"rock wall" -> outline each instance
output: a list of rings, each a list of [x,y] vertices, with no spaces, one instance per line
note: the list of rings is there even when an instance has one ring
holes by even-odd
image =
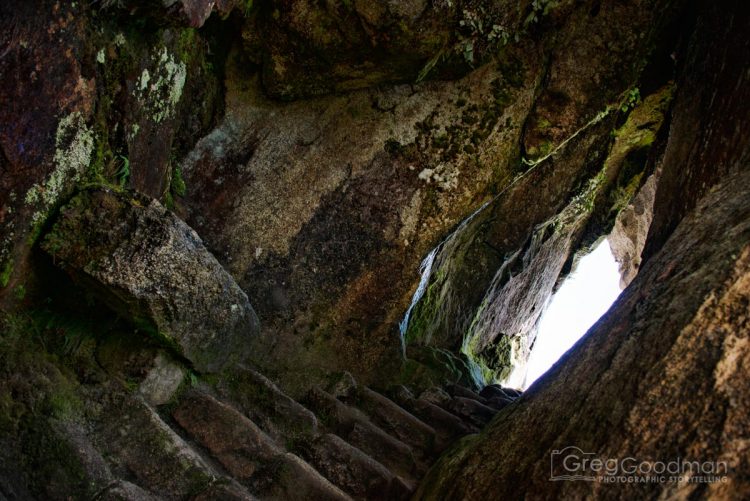
[[[32,2],[5,2],[0,9],[2,32],[0,40],[0,107],[3,111],[0,126],[1,153],[0,158],[0,232],[0,302],[5,310],[13,310],[40,281],[29,258],[48,221],[80,185],[97,184],[131,187],[169,204],[181,191],[175,159],[182,155],[212,123],[218,110],[217,58],[210,55],[208,37],[187,26],[181,14],[159,6],[127,6],[122,2],[62,2],[40,0]]]
[[[518,385],[522,383],[523,368],[534,342],[536,326],[556,285],[569,270],[577,252],[611,227],[613,217],[632,196],[648,166],[645,159],[663,122],[671,101],[672,88],[669,84],[642,100],[619,128],[604,117],[563,147],[554,157],[535,165],[439,248],[425,296],[413,311],[406,335],[410,343],[459,351],[469,359],[475,381],[479,386],[499,380]],[[614,140],[610,143],[603,132],[612,127]],[[509,381],[512,370],[518,379]]]
[[[731,184],[748,182],[748,172],[726,177],[679,226],[660,252],[650,260],[612,308],[577,345],[525,394],[521,401],[498,416],[487,431],[448,454],[424,482],[417,499],[480,498],[488,496],[575,497],[590,495],[617,498],[663,495],[742,498],[749,492],[747,455],[743,444],[748,430],[747,376],[748,344],[747,305],[750,298],[750,259],[747,193],[736,193]],[[602,482],[550,482],[551,453],[573,446],[601,460],[633,457],[639,461],[722,461],[727,464],[728,482],[708,484],[683,482],[607,485]]]
[[[247,291],[260,316],[264,334],[256,363],[292,384],[303,384],[312,375],[346,368],[361,378],[395,378],[400,369],[398,325],[417,285],[419,261],[455,227],[482,204],[494,199],[493,208],[475,222],[493,236],[479,238],[472,260],[455,265],[461,275],[442,296],[462,298],[453,304],[447,299],[428,310],[420,304],[413,317],[425,320],[408,334],[406,339],[425,338],[424,330],[441,332],[448,340],[430,345],[458,356],[465,334],[504,255],[521,247],[532,228],[560,213],[601,169],[615,129],[637,101],[626,91],[635,85],[658,40],[658,30],[679,3],[655,1],[605,5],[595,9],[564,2],[522,22],[516,18],[519,6],[500,3],[482,19],[488,26],[497,15],[513,34],[487,54],[487,63],[456,80],[379,87],[282,104],[264,97],[262,89],[279,98],[278,88],[291,89],[288,97],[394,81],[394,76],[377,72],[382,63],[409,76],[397,54],[404,54],[415,74],[422,49],[395,50],[418,32],[373,48],[358,38],[320,38],[312,20],[326,19],[334,27],[348,19],[342,10],[296,2],[278,4],[278,19],[261,8],[252,19],[261,34],[272,30],[262,43],[244,29],[245,44],[235,47],[227,61],[225,118],[186,158],[181,167],[187,183],[186,218]],[[366,55],[357,60],[371,66],[372,82],[358,81],[350,59],[361,49],[385,60],[371,63]],[[419,6],[412,22],[431,26],[442,6]],[[306,40],[313,54],[299,48],[279,56],[277,44],[286,43],[294,31],[295,49]],[[449,26],[463,34],[472,2]],[[579,246],[575,237],[568,249],[559,253],[561,264]],[[536,307],[540,313],[550,287],[541,288]],[[626,185],[636,173],[618,179],[614,168],[613,180]],[[332,87],[319,88],[308,78],[320,78]],[[391,5],[382,16],[403,16]],[[496,329],[479,349],[497,340]],[[356,15],[365,16],[364,6],[355,2]],[[430,32],[442,38],[444,28],[432,27]],[[323,68],[317,60],[341,63]],[[550,286],[556,281],[557,272],[549,272]],[[533,170],[521,183],[517,178]]]
[[[0,499],[124,498],[250,499],[254,496],[361,498],[379,490],[405,498],[448,443],[491,422],[488,429],[448,452],[422,483],[419,498],[692,496],[747,497],[747,317],[749,268],[748,183],[748,7],[737,0],[686,2],[680,0],[388,1],[105,0],[72,2],[38,0],[0,4],[0,490]],[[490,384],[480,395],[465,386],[509,379],[524,364],[546,301],[583,252],[615,227],[627,286],[618,303],[562,361],[525,395]],[[610,490],[598,483],[549,483],[549,453],[569,445],[609,458],[629,454],[652,460],[675,456],[724,461],[730,466],[730,483],[629,485]]]
[[[750,240],[748,184],[750,177],[747,140],[732,142],[710,130],[725,123],[727,109],[720,103],[745,101],[749,89],[746,74],[747,52],[724,51],[739,34],[735,29],[748,23],[748,10],[731,1],[723,5],[706,5],[699,18],[682,75],[678,82],[672,124],[661,167],[664,179],[704,179],[698,192],[688,182],[677,189],[673,183],[658,185],[655,207],[681,208],[683,216],[654,217],[642,269],[605,316],[574,347],[513,406],[496,418],[484,433],[445,456],[423,484],[419,499],[471,498],[515,496],[540,497],[706,497],[722,499],[743,498],[750,492],[746,449],[748,404],[747,397],[747,308],[750,291]],[[570,445],[601,460],[631,457],[639,461],[682,461],[723,462],[727,482],[703,483],[696,481],[607,484],[603,481],[549,481],[561,469],[550,471],[553,451],[562,451]],[[687,83],[712,80],[734,90],[719,101],[700,98]],[[747,123],[748,114],[746,108],[736,114],[730,129]],[[696,122],[716,125],[704,130]],[[655,238],[667,239],[661,246],[653,243]],[[674,154],[690,150],[689,157]],[[720,76],[710,73],[722,67]],[[697,471],[685,476],[701,477]]]
[[[533,341],[533,326],[551,290],[582,241],[604,233],[612,217],[611,191],[636,187],[639,165],[613,169],[596,200],[598,229],[584,222],[558,250],[535,299],[529,300],[520,327],[488,320],[487,334],[472,336],[469,328],[493,286],[491,281],[508,257],[522,251],[532,230],[576,205],[601,170],[612,143],[609,134],[620,126],[639,99],[634,89],[649,64],[673,65],[664,55],[664,30],[681,5],[679,1],[647,0],[622,4],[578,5],[571,2],[498,3],[489,6],[476,2],[396,3],[376,8],[361,3],[325,5],[302,1],[257,4],[233,2],[102,2],[88,6],[49,3],[8,11],[3,60],[8,123],[5,128],[6,187],[2,302],[11,310],[45,286],[29,261],[41,232],[77,186],[101,184],[133,189],[160,201],[186,219],[243,288],[260,316],[263,331],[252,351],[258,365],[301,389],[310,377],[346,368],[364,380],[395,377],[418,366],[403,366],[398,326],[417,286],[419,261],[478,207],[493,202],[465,233],[469,240],[455,256],[440,255],[429,289],[443,299],[417,304],[406,337],[411,357],[424,362],[441,349],[455,360],[467,354],[492,380],[508,369],[508,346],[519,361]],[[20,85],[25,73],[27,36],[64,19],[74,24],[64,27],[71,71],[54,70],[62,81],[44,91]],[[71,87],[78,108],[53,113],[16,106],[41,92],[58,106]],[[19,124],[35,120],[50,127],[32,127],[36,146],[12,150]],[[36,66],[43,68],[56,49],[48,40],[34,40]],[[17,169],[26,160],[37,165],[31,178]],[[286,103],[276,99],[309,98]]]
[[[228,66],[227,115],[217,129],[200,141],[182,165],[188,189],[185,201],[187,219],[248,292],[260,315],[265,335],[258,362],[277,372],[302,364],[319,373],[343,367],[362,376],[387,363],[396,370],[400,360],[396,325],[404,311],[419,259],[436,239],[513,174],[518,150],[508,145],[516,144],[539,76],[529,58],[522,64],[517,54],[509,51],[505,60],[485,66],[456,83],[437,83],[370,91],[281,105],[260,95],[257,77],[242,74],[230,59]],[[464,121],[456,125],[452,119],[458,114]]]

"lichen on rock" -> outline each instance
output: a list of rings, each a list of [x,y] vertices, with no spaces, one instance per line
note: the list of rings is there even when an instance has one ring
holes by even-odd
[[[181,99],[187,76],[186,64],[179,60],[175,61],[174,54],[170,53],[166,47],[162,47],[161,50],[155,51],[151,59],[153,64],[151,73],[148,68],[144,68],[134,90],[136,98],[146,110],[150,119],[156,123],[160,123],[169,118],[173,117],[177,105]]]
[[[36,225],[42,223],[47,216],[48,212],[60,199],[67,192],[79,181],[89,165],[94,144],[94,137],[80,113],[74,112],[60,120],[55,137],[55,143],[56,147],[53,160],[55,164],[55,168],[47,178],[41,183],[33,186],[27,191],[24,199],[26,204],[34,207],[35,211],[32,217],[32,223]]]

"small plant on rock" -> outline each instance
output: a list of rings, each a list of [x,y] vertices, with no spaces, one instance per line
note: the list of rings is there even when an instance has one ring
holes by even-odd
[[[119,167],[115,175],[121,188],[125,186],[128,182],[131,174],[129,160],[127,157],[121,155],[117,158],[119,158],[121,162]]]

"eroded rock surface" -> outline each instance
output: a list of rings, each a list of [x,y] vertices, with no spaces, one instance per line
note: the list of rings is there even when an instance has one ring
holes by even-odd
[[[211,125],[217,111],[219,84],[206,38],[194,29],[185,27],[180,13],[170,13],[161,2],[132,2],[124,0],[102,0],[83,2],[36,0],[28,2],[4,2],[0,7],[0,188],[0,303],[9,310],[19,306],[26,292],[34,290],[45,277],[39,277],[30,257],[47,221],[72,194],[77,185],[104,180],[124,184],[171,205],[171,199],[181,193],[180,183],[172,184],[174,157],[184,154]],[[221,6],[231,1],[187,0],[181,3]]]
[[[248,18],[243,29],[244,46],[249,58],[263,64],[263,85],[272,96],[284,99],[291,99],[371,87],[385,83],[405,83],[432,76],[460,76],[468,72],[474,64],[487,60],[493,53],[517,37],[523,26],[523,16],[529,2],[512,2],[446,1],[428,2],[424,0],[369,2],[360,0],[322,3],[308,0],[285,0],[261,7],[258,12]]]
[[[497,380],[516,386],[523,384],[524,367],[534,341],[537,324],[556,285],[570,269],[577,250],[588,243],[585,239],[607,227],[623,202],[629,200],[648,166],[642,159],[655,140],[671,101],[671,85],[666,85],[642,101],[629,115],[626,121],[613,132],[614,139],[610,145],[601,138],[601,130],[614,122],[605,117],[565,145],[553,158],[532,166],[526,174],[451,235],[437,248],[430,269],[430,280],[420,301],[411,313],[406,332],[406,342],[418,346],[432,346],[461,353],[468,358],[475,381],[481,385]]]
[[[517,16],[528,7],[504,2],[483,7],[473,2],[436,5],[413,2],[373,6],[355,2],[348,6],[297,1],[268,6],[280,13],[277,19],[261,8],[256,17],[257,32],[244,24],[245,45],[233,49],[227,64],[226,116],[216,129],[202,139],[180,165],[187,183],[186,218],[248,293],[263,323],[255,363],[301,391],[311,375],[346,369],[365,380],[378,371],[391,377],[399,370],[400,337],[396,329],[417,284],[419,261],[462,221],[489,200],[496,200],[470,231],[472,243],[462,252],[450,287],[433,286],[439,302],[419,305],[408,341],[445,350],[458,357],[467,330],[505,257],[523,248],[529,233],[573,203],[601,170],[610,145],[610,133],[630,108],[627,91],[635,84],[657,36],[646,28],[665,24],[664,14],[680,2],[649,1],[636,4],[604,4],[593,10],[567,2],[557,3],[526,23]],[[378,71],[388,61],[387,70],[409,73],[391,60],[398,45],[421,35],[416,30],[403,39],[391,35],[415,23],[438,37],[455,21],[434,15],[442,9],[459,10],[459,18],[483,9],[481,32],[488,33],[493,25],[511,27],[512,38],[494,49],[494,56],[459,80],[373,87],[394,80]],[[539,314],[570,253],[577,251],[586,220],[559,253],[531,307]],[[332,92],[309,79],[363,90],[289,103],[270,101],[262,92],[278,97],[281,88],[306,95]],[[365,65],[375,52],[385,59],[371,64],[366,74],[376,80],[344,83],[352,74],[352,55]],[[489,346],[485,360],[496,358],[497,327],[471,350],[475,355]],[[605,184],[608,191],[632,180],[632,172],[618,179],[619,161]],[[371,47],[359,33],[371,29],[374,39],[388,32],[390,38]],[[417,43],[412,51],[399,51],[415,61],[425,57]],[[355,27],[344,22],[364,16],[373,18]],[[433,331],[446,338],[444,342],[429,343]],[[517,329],[508,326],[509,337],[518,337]],[[398,24],[390,18],[412,19]],[[627,27],[614,22],[628,18]]]
[[[85,284],[93,288],[111,307],[137,325],[165,341],[200,371],[215,372],[230,364],[242,361],[248,357],[252,338],[258,333],[258,321],[246,295],[206,249],[194,231],[156,201],[135,193],[119,192],[108,189],[84,191],[73,199],[62,211],[50,234],[44,240],[43,247],[57,262]]]

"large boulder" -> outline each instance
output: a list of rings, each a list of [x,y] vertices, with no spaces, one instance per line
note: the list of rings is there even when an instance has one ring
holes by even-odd
[[[91,288],[105,303],[143,329],[153,334],[191,362],[196,370],[204,372],[218,371],[233,361],[243,361],[249,354],[249,341],[259,329],[258,320],[246,295],[204,246],[201,240],[193,230],[158,202],[140,194],[103,189],[95,189],[78,194],[62,211],[51,231],[44,239],[42,246],[60,266],[69,271],[75,279]]]

